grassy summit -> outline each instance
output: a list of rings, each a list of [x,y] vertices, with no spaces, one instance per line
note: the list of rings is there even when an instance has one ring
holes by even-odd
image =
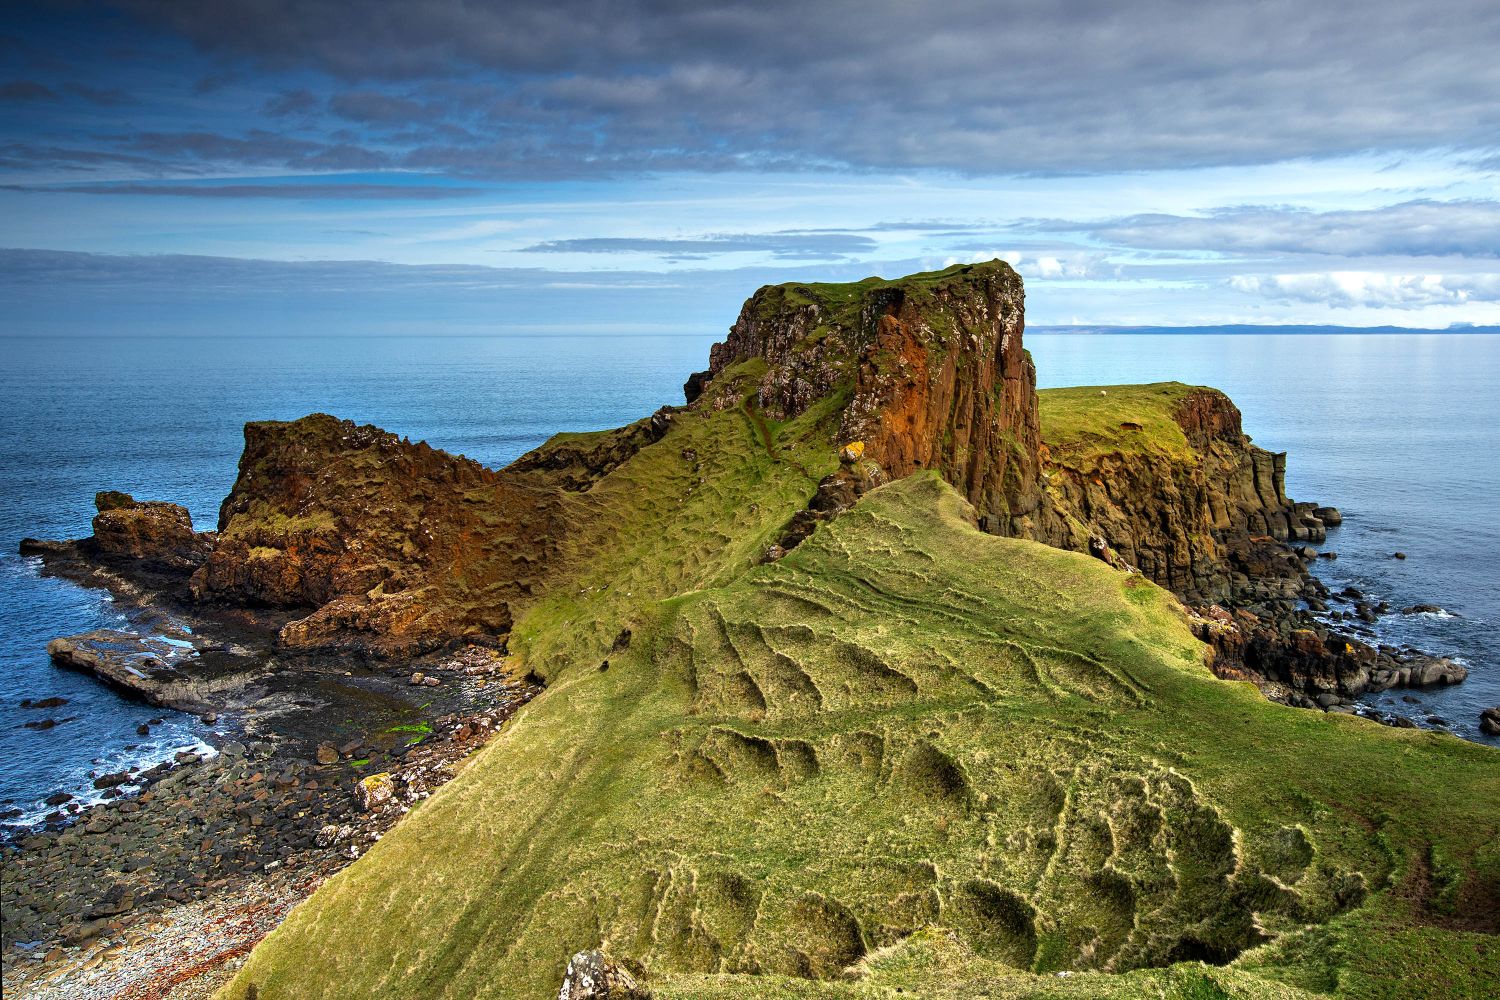
[[[1081,460],[1105,453],[1141,454],[1155,452],[1175,458],[1190,458],[1191,449],[1182,425],[1173,417],[1176,410],[1191,394],[1210,390],[1175,382],[1140,385],[1071,387],[1042,390],[1037,393],[1044,441],[1052,454]]]
[[[550,685],[459,776],[303,905],[256,950],[223,997],[481,997],[554,996],[569,955],[601,944],[661,997],[1178,997],[1484,997],[1500,979],[1500,754],[1453,737],[1270,705],[1252,687],[1214,679],[1171,594],[1086,556],[979,532],[972,507],[934,472],[920,471],[869,493],[777,563],[761,563],[761,552],[834,467],[836,395],[782,424],[753,404],[765,367],[752,360],[717,373],[703,401],[585,490],[565,495],[573,525],[559,571],[514,623],[511,651]],[[1043,424],[1061,447],[1092,434],[1142,433],[1175,448],[1170,432],[1116,390],[1044,403]]]

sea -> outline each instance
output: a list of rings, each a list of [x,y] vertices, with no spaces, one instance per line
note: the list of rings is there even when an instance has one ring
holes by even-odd
[[[619,426],[681,399],[685,375],[703,367],[714,336],[587,335],[369,338],[227,338],[207,332],[201,337],[8,338],[0,344],[0,812],[20,810],[13,823],[32,822],[49,810],[42,800],[59,791],[92,801],[91,775],[154,763],[212,739],[212,728],[194,717],[128,701],[85,676],[52,667],[44,649],[51,638],[125,623],[107,594],[41,575],[39,560],[17,555],[19,539],[88,536],[95,491],[111,489],[187,505],[199,529],[214,527],[220,502],[234,481],[245,421],[296,418],[318,410],[385,428],[498,468],[556,433]],[[1377,695],[1375,706],[1492,745],[1477,726],[1479,711],[1500,701],[1500,336],[1475,334],[1328,334],[1248,332],[1175,334],[1027,333],[1041,387],[1175,380],[1220,387],[1240,405],[1246,429],[1263,448],[1288,452],[1288,494],[1342,509],[1345,519],[1323,547],[1339,554],[1314,568],[1334,591],[1351,586],[1398,609],[1426,602],[1444,612],[1387,616],[1376,626],[1380,639],[1456,657],[1469,666],[1470,680],[1453,688]],[[66,705],[46,710],[19,707],[22,699],[66,698]],[[58,723],[47,730],[25,726],[45,717]]]

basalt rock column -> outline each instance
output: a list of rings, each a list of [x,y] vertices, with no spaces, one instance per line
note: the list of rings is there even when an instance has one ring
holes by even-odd
[[[889,478],[900,478],[920,469],[936,469],[974,504],[987,531],[1015,534],[1038,503],[1037,471],[1040,436],[1036,404],[1034,367],[1023,346],[1024,293],[1020,276],[1003,261],[991,261],[886,282],[877,278],[846,285],[794,284],[763,287],[747,302],[725,341],[712,347],[709,370],[695,374],[684,388],[691,401],[726,368],[757,358],[767,363],[758,392],[759,405],[772,418],[785,420],[805,412],[814,402],[841,391],[849,394],[839,422],[839,444],[862,443],[864,461],[877,463]]]

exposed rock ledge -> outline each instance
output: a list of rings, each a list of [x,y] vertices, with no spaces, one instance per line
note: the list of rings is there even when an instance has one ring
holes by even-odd
[[[179,662],[192,653],[159,637],[146,637],[109,629],[101,629],[77,635],[52,639],[46,650],[56,665],[90,674],[112,687],[154,705],[190,712],[201,712],[210,709],[210,695],[214,685],[202,672],[183,668]]]

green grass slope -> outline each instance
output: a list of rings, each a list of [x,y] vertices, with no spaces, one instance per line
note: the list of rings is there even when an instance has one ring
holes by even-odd
[[[1038,405],[1044,442],[1055,455],[1081,456],[1113,453],[1128,454],[1155,452],[1178,459],[1192,458],[1192,450],[1182,427],[1173,416],[1178,406],[1192,394],[1211,390],[1176,382],[1136,385],[1093,386],[1046,389],[1038,391]]]
[[[554,996],[570,954],[602,944],[663,998],[967,996],[1144,997],[1483,997],[1500,981],[1495,909],[1500,878],[1500,754],[1452,737],[1274,706],[1249,686],[1215,680],[1169,593],[1087,557],[977,531],[967,504],[931,472],[876,489],[777,563],[759,564],[760,550],[833,465],[825,410],[783,427],[759,418],[730,377],[668,433],[572,500],[596,515],[571,545],[567,584],[554,584],[518,622],[512,646],[550,685],[455,779],[299,908],[254,953],[222,997],[465,997]]]

